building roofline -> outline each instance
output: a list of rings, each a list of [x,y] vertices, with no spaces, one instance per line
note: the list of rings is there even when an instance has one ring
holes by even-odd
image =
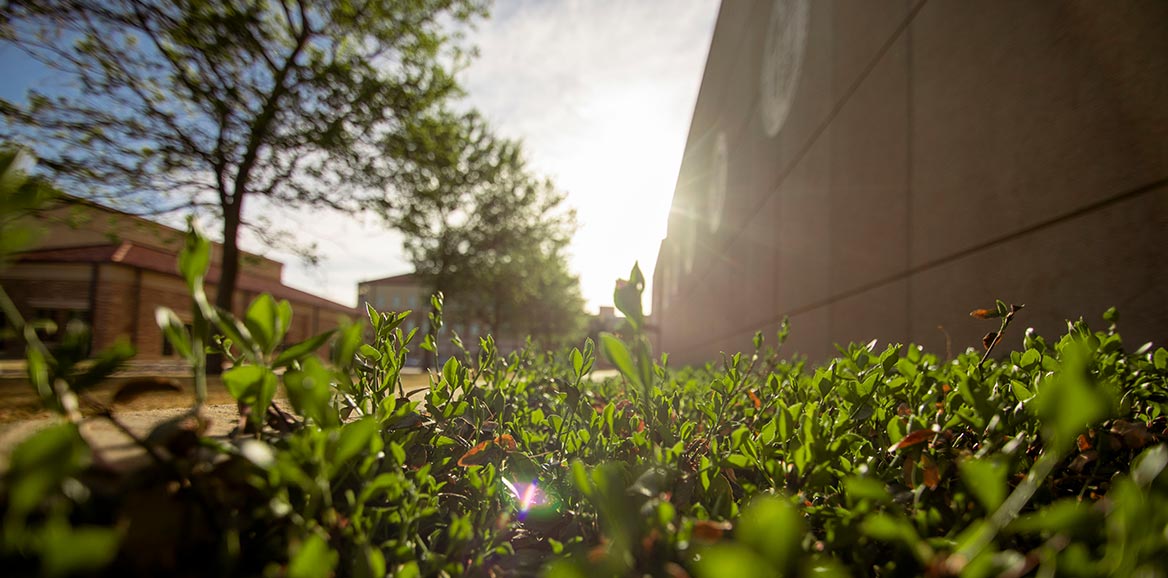
[[[420,277],[416,272],[410,272],[386,277],[368,280],[359,282],[358,285],[377,284],[400,284],[419,283],[421,282]]]
[[[64,192],[58,191],[61,206],[81,205],[131,218],[144,224],[150,226],[162,227],[180,235],[185,235],[186,231],[148,218],[144,216],[106,205],[90,199]],[[282,266],[283,262],[261,255],[240,249],[240,255],[267,261]],[[222,247],[223,243],[218,241],[210,240],[213,246]]]
[[[180,277],[176,263],[176,254],[152,247],[126,241],[119,243],[41,249],[23,252],[16,255],[17,262],[30,263],[111,263],[173,276]],[[356,309],[304,291],[287,286],[280,280],[241,273],[236,290],[257,293],[267,292],[278,298],[294,299],[298,301],[356,315]],[[206,282],[213,284],[218,284],[220,270],[219,266],[211,265],[206,276]]]

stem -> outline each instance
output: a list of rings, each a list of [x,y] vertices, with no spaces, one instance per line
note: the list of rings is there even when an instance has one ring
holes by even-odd
[[[1016,313],[1022,309],[1025,305],[1011,305],[1011,309],[1004,317],[1000,328],[995,337],[986,349],[977,366],[979,370],[988,359],[994,348],[1002,339],[1005,331]]]
[[[984,548],[990,544],[1001,530],[1018,516],[1021,510],[1030,500],[1041,484],[1063,457],[1063,451],[1055,451],[1043,453],[1025,478],[990,517],[987,524],[980,529],[975,539],[968,545],[960,550],[953,559],[955,564],[963,566],[978,555]]]

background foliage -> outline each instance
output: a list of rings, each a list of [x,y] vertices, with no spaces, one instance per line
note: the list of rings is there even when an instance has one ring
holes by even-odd
[[[132,195],[134,205],[160,211],[207,208],[221,220],[224,255],[217,302],[230,308],[238,267],[239,228],[251,224],[258,235],[275,230],[264,211],[255,212],[259,222],[245,224],[244,201],[262,198],[274,205],[322,207],[352,212],[373,209],[389,217],[409,190],[406,166],[431,161],[421,153],[448,99],[458,93],[453,73],[465,56],[452,27],[486,14],[480,0],[352,1],[298,1],[115,0],[98,2],[12,0],[4,3],[0,41],[24,51],[58,74],[54,88],[29,91],[26,104],[0,100],[0,113],[5,121],[0,140],[31,143],[58,184],[74,194],[118,200]]]

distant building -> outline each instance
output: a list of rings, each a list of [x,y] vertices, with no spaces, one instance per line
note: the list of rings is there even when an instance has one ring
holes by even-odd
[[[431,291],[414,272],[361,282],[358,285],[358,309],[364,311],[367,302],[380,312],[411,312],[402,325],[403,331],[407,332],[415,328],[419,328],[409,360],[410,364],[420,364],[423,358],[419,345],[428,326],[428,317],[430,310]],[[462,318],[457,313],[457,308],[446,302],[444,309],[443,327],[439,337],[439,355],[444,358],[458,352],[451,343],[452,333],[457,334],[468,352],[475,355],[479,350],[479,339],[486,336],[489,328],[481,321]],[[495,334],[496,345],[501,352],[509,352],[519,344],[515,340]]]
[[[1027,306],[1006,338],[1015,346],[1028,325],[1049,338],[1065,331],[1065,320],[1083,317],[1103,327],[1100,316],[1110,305],[1119,308],[1124,341],[1134,347],[1151,340],[1164,344],[1168,331],[1168,2],[1035,2],[743,0],[722,2],[676,185],[667,233],[656,262],[653,307],[664,350],[681,363],[715,360],[719,351],[748,351],[756,329],[772,338],[785,316],[792,327],[785,351],[822,359],[834,353],[833,342],[916,342],[941,353],[981,346],[981,337],[997,325],[969,318],[969,310],[992,306],[995,298]]]
[[[124,336],[137,348],[139,360],[157,360],[175,356],[155,322],[155,309],[160,306],[171,307],[184,322],[191,319],[189,290],[177,272],[177,257],[186,232],[77,198],[67,198],[61,207],[34,216],[45,230],[32,249],[18,255],[11,266],[0,272],[0,281],[26,319],[50,319],[62,328],[69,320],[80,320],[92,326],[91,350],[98,351]],[[289,301],[293,308],[293,321],[285,340],[288,344],[336,327],[340,317],[354,317],[354,309],[282,284],[282,263],[256,255],[243,253],[232,312],[241,316],[252,299],[263,292]],[[221,260],[221,244],[215,243],[206,287],[208,295],[215,296]],[[0,342],[0,357],[22,357],[24,351],[10,340]],[[51,343],[56,336],[46,336]]]

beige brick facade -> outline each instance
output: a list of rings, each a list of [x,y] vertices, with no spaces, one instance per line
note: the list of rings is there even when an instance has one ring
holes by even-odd
[[[56,209],[38,218],[46,231],[36,247],[20,256],[12,266],[0,272],[0,282],[26,319],[49,318],[60,324],[77,317],[92,325],[92,351],[97,351],[125,338],[137,348],[139,360],[162,360],[170,354],[154,316],[158,307],[170,307],[183,321],[191,320],[191,299],[186,285],[176,272],[177,248],[184,233],[140,218],[84,203]],[[294,317],[284,342],[293,343],[336,327],[341,318],[357,318],[353,309],[280,284],[282,264],[256,255],[244,254],[232,312],[241,317],[252,300],[263,292],[291,302]],[[12,341],[0,343],[0,357],[18,357],[24,353]],[[219,244],[214,244],[215,256],[208,279],[217,279]],[[212,281],[205,286],[208,295],[214,296],[218,288]]]

